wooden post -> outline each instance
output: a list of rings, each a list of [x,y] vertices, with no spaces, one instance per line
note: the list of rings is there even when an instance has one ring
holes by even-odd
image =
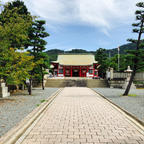
[[[72,76],[72,65],[71,67],[71,78]]]
[[[87,74],[89,69],[87,65],[86,70],[86,78],[88,75]]]
[[[65,66],[63,66],[63,74],[65,78]]]
[[[59,74],[59,66],[58,64],[57,75],[58,77]]]
[[[95,76],[95,69],[96,71],[95,66],[97,65],[93,64],[93,76]]]
[[[82,77],[81,69],[81,65],[80,68],[80,77]]]

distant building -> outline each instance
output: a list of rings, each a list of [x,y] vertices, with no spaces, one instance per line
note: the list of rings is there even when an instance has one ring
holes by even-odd
[[[59,77],[98,77],[98,67],[99,65],[97,61],[95,61],[95,59],[94,55],[90,54],[61,54],[59,55],[58,56],[57,61],[53,61],[52,64],[52,65],[54,72],[54,76]]]

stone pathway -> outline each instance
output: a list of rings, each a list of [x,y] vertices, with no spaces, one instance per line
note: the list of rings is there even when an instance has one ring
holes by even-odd
[[[36,124],[32,126],[30,132],[26,132],[27,134],[21,144],[144,144],[144,136],[139,128],[133,125],[131,121],[127,119],[125,115],[122,114],[106,101],[97,94],[88,88],[76,88],[65,88],[56,98],[53,102],[46,110]]]

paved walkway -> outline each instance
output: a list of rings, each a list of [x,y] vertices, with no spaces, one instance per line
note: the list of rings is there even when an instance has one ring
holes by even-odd
[[[117,110],[111,106],[108,102],[95,93],[91,89],[85,88],[65,88],[56,98],[53,103],[49,106],[43,115],[36,124],[32,127],[30,131],[21,144],[144,144],[144,135],[140,132],[138,128],[131,123],[126,117]]]

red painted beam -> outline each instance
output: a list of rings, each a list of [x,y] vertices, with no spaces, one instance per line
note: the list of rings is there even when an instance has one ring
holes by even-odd
[[[81,65],[80,68],[80,77],[82,77],[81,69]]]
[[[71,68],[71,78],[72,76],[72,66]]]

